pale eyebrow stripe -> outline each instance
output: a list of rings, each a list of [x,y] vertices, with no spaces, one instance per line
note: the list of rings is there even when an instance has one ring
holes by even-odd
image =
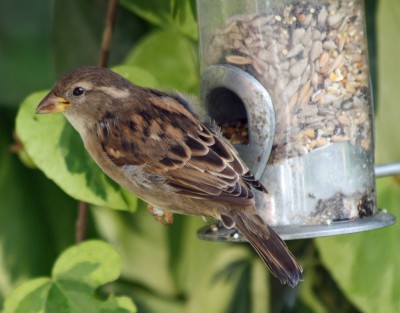
[[[89,90],[93,89],[93,84],[89,83],[91,82],[84,81],[82,82],[80,82],[77,84],[72,85],[75,87],[73,88],[80,87],[81,87],[85,89],[85,90]]]
[[[109,95],[114,98],[125,98],[129,97],[130,93],[128,89],[119,89],[112,87],[106,86],[102,86],[97,89]]]

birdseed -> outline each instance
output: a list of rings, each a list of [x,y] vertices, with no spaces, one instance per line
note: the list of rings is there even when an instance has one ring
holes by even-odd
[[[234,65],[251,74],[263,84],[272,98],[276,116],[276,131],[269,163],[275,163],[285,158],[298,156],[334,142],[348,141],[353,145],[359,145],[366,150],[372,149],[371,144],[372,133],[369,79],[364,23],[363,7],[360,1],[351,1],[343,0],[334,2],[327,0],[324,2],[306,2],[300,1],[277,6],[272,13],[250,14],[232,17],[225,25],[214,33],[205,57],[207,65],[222,63]],[[246,144],[248,139],[247,123],[240,121],[236,123],[226,123],[221,126],[223,134],[235,144]]]

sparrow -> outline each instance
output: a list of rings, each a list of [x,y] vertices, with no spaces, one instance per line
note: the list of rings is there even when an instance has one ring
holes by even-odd
[[[159,216],[166,212],[167,222],[171,222],[171,212],[176,213],[209,217],[221,221],[226,228],[236,228],[248,241],[259,255],[275,277],[282,283],[294,287],[303,279],[302,269],[283,241],[257,213],[252,189],[267,192],[263,185],[255,178],[229,142],[223,138],[218,129],[210,123],[201,122],[190,101],[181,95],[137,86],[116,73],[102,67],[82,67],[65,74],[55,84],[53,88],[37,107],[36,113],[63,113],[69,122],[80,135],[86,149],[97,164],[109,177],[146,202],[155,210],[154,214]]]

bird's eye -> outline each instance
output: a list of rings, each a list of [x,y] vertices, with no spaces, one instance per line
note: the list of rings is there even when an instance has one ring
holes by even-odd
[[[85,91],[85,89],[81,87],[76,87],[73,91],[73,95],[76,96],[81,96]]]

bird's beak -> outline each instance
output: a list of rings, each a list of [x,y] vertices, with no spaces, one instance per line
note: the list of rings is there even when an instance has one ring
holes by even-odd
[[[59,97],[54,94],[54,92],[50,92],[39,104],[36,109],[35,113],[37,114],[56,113],[64,112],[66,108],[72,105],[71,103],[64,98],[63,97]]]

